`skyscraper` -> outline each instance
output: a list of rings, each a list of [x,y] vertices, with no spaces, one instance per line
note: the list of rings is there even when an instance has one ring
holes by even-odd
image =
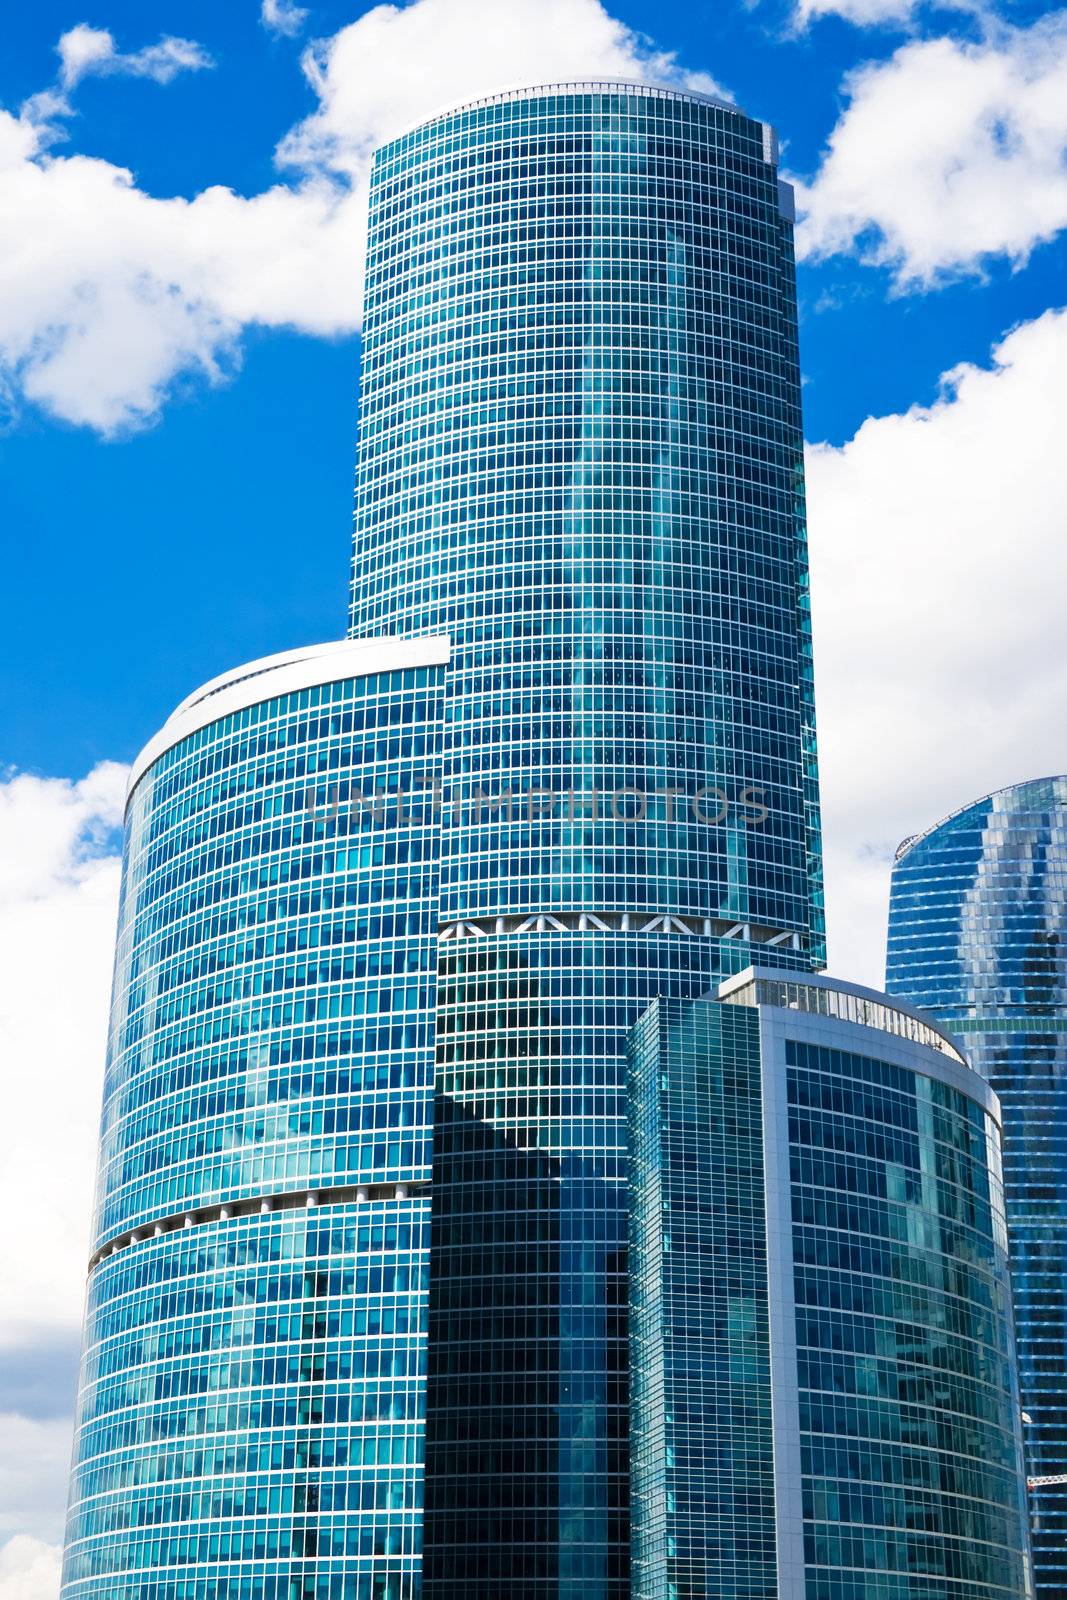
[[[790,191],[779,182],[774,131],[731,107],[697,96],[620,83],[557,85],[491,96],[433,119],[378,152],[371,187],[352,612],[354,635],[447,633],[452,640],[442,781],[464,804],[443,835],[427,1460],[426,1593],[434,1598],[621,1600],[628,1593],[625,1107],[625,1033],[653,996],[694,996],[754,956],[815,963],[823,950]]]
[[[838,1600],[842,1597],[935,1597],[939,1600],[1028,1600],[1032,1598],[996,1096],[937,1027],[892,998],[813,974],[757,969],[723,982],[717,999],[655,1001],[630,1036],[633,1600]]]
[[[184,702],[135,763],[131,776],[97,1195],[62,1593],[66,1600],[147,1600],[396,1600],[419,1592],[439,881],[428,780],[440,727],[448,641],[428,639],[314,647],[253,663],[208,684]]]
[[[979,799],[899,846],[894,868],[889,922],[887,986],[928,1010],[963,1041],[975,1067],[987,1077],[1002,1101],[1004,1120],[1004,1174],[1023,1407],[1031,1420],[1025,1428],[1029,1473],[1038,1479],[1067,1473],[1067,967],[1067,777],[1052,777],[1010,786]],[[1060,1600],[1067,1591],[1067,1483],[1035,1486],[1031,1492],[1035,1581],[1040,1600]]]

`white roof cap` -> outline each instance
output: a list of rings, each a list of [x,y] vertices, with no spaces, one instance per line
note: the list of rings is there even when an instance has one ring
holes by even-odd
[[[131,768],[126,799],[145,773],[161,755],[188,736],[211,723],[264,700],[322,684],[422,666],[447,665],[452,645],[448,636],[436,635],[409,639],[392,637],[338,641],[295,648],[249,662],[211,679],[184,699],[137,756]]]

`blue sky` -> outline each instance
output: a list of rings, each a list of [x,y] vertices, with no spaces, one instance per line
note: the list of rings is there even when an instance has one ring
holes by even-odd
[[[0,517],[8,546],[2,620],[5,691],[0,700],[0,759],[21,769],[75,776],[103,757],[126,760],[188,687],[232,662],[342,629],[351,497],[358,354],[356,334],[327,339],[253,328],[243,336],[235,377],[217,385],[182,377],[153,425],[104,442],[91,430],[61,422],[17,395],[0,436]],[[166,33],[198,40],[217,63],[213,70],[183,73],[168,85],[115,75],[80,83],[58,156],[85,153],[134,170],[139,187],[153,196],[192,196],[213,183],[256,195],[278,179],[272,161],[275,143],[317,104],[299,65],[306,38],[277,38],[260,26],[254,5],[100,3],[99,11],[52,0],[11,12],[0,70],[0,103],[12,109],[55,79],[57,39],[80,20],[110,29],[121,49],[136,49]],[[1059,242],[1037,248],[1025,271],[993,258],[983,272],[930,294],[891,295],[889,272],[845,256],[801,269],[801,297],[807,433],[811,439],[843,442],[871,413],[895,412],[934,397],[939,373],[963,360],[981,361],[1004,329],[1056,302],[1066,248]],[[630,2],[612,7],[614,16],[675,52],[685,66],[706,69],[749,110],[779,126],[789,169],[811,175],[841,110],[844,75],[860,63],[889,56],[909,36],[898,28],[860,29],[832,16],[797,34],[782,6]],[[369,7],[319,4],[308,21],[310,34],[329,37]],[[930,12],[922,29],[976,37],[981,25],[960,14]]]
[[[0,1048],[9,1118],[20,1131],[0,1166],[0,1211],[17,1216],[34,1194],[33,1233],[8,1232],[0,1256],[0,1600],[55,1600],[118,877],[116,841],[127,763],[182,696],[219,670],[294,644],[344,632],[357,397],[361,199],[372,144],[444,104],[504,83],[618,74],[718,89],[780,129],[784,168],[798,181],[801,320],[816,658],[832,966],[843,977],[879,983],[890,859],[896,841],[995,786],[1067,768],[1067,660],[1062,645],[1067,566],[1067,477],[1062,470],[1067,393],[1067,11],[1008,0],[966,0],[946,9],[913,0],[416,0],[385,7],[271,0],[38,2],[8,10],[0,59],[0,523],[5,543],[0,623]]]

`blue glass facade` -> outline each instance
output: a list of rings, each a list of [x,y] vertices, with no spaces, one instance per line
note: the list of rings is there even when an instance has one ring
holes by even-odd
[[[353,634],[448,632],[453,644],[442,775],[453,813],[443,830],[425,1577],[428,1597],[623,1600],[628,1593],[625,1034],[655,995],[690,996],[748,963],[757,942],[782,959],[818,962],[822,945],[792,233],[771,131],[739,112],[698,97],[605,83],[507,93],[433,120],[378,152],[371,191],[352,610]]]
[[[632,1594],[635,1600],[689,1600],[713,1594],[723,1600],[779,1600],[759,1018],[749,1006],[657,1000],[632,1031],[629,1091],[632,1208],[629,1264],[631,1279]]]
[[[894,867],[888,936],[887,985],[927,1009],[961,1038],[974,1064],[995,1088],[1003,1104],[1005,1185],[1023,1407],[1032,1420],[1025,1430],[1029,1472],[1037,1478],[1067,1473],[1067,951],[1067,777],[1054,777],[1016,785],[980,799],[901,847]],[[1059,1600],[1067,1591],[1067,1484],[1034,1487],[1031,1493],[1036,1591],[1043,1600]]]
[[[1032,1596],[996,1099],[942,1036],[880,997],[795,975],[762,973],[723,986],[723,999],[655,1004],[631,1035],[633,1600],[1025,1600]]]
[[[364,648],[340,645],[311,658],[258,663],[178,713],[149,751],[128,803],[122,900],[63,1590],[64,1600],[408,1600],[420,1592],[438,898],[436,827],[426,776],[437,759],[446,651],[408,652],[413,664],[375,671]],[[375,812],[375,791],[391,796],[387,826]]]

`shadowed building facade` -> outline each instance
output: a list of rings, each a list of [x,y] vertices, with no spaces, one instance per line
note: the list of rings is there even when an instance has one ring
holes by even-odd
[[[1003,1105],[1005,1186],[1023,1408],[1031,1420],[1025,1429],[1029,1474],[1038,1478],[1067,1474],[1067,776],[1022,782],[981,798],[899,847],[893,873],[887,960],[888,987],[931,1012],[963,1042],[974,1065],[991,1082]],[[1060,1600],[1067,1592],[1067,1483],[1036,1485],[1031,1492],[1035,1582],[1039,1600]]]

